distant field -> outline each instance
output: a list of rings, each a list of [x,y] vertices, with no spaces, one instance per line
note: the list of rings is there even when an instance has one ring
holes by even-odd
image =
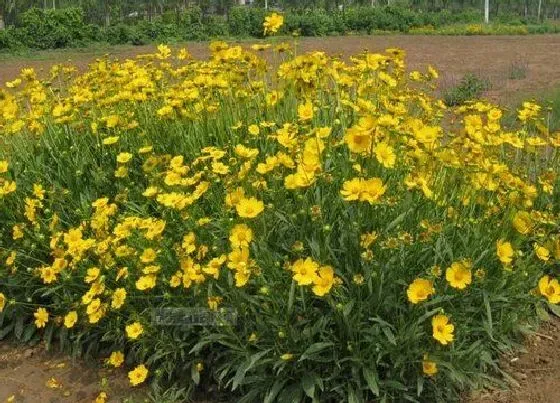
[[[356,36],[313,38],[300,38],[298,52],[316,50],[321,50],[333,54],[340,54],[345,57],[366,50],[381,51],[389,47],[398,47],[407,51],[407,60],[410,68],[422,68],[431,63],[442,72],[441,85],[451,85],[465,73],[472,72],[491,81],[493,87],[488,96],[505,100],[516,98],[519,91],[531,94],[547,89],[560,81],[560,35],[508,36],[454,36],[384,35],[379,36]],[[131,58],[138,54],[150,52],[155,48],[152,44],[145,46],[128,46],[98,47],[83,49],[31,52],[20,55],[0,55],[0,83],[14,78],[23,67],[30,66],[43,71],[56,63],[69,61],[83,67],[96,58],[106,54],[121,58]],[[179,47],[186,46],[195,57],[207,57],[207,42],[193,42],[175,45]]]

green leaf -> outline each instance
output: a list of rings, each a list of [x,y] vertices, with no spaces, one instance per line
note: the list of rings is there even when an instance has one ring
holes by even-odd
[[[495,340],[493,336],[493,321],[491,309],[489,300],[486,291],[483,291],[483,298],[486,311],[487,320],[484,327],[489,336],[492,341],[496,341]]]
[[[332,342],[319,342],[311,345],[302,355],[299,360],[299,361],[303,361],[307,359],[309,359],[316,355],[322,351],[334,345],[334,343]]]
[[[14,332],[16,339],[21,340],[22,334],[23,334],[24,324],[24,317],[22,316],[18,316],[15,323]]]
[[[348,394],[348,403],[360,403],[364,400],[359,398],[354,389],[350,386],[349,385]]]
[[[423,391],[424,385],[424,377],[420,376],[417,379],[417,396],[420,397]]]
[[[548,306],[548,307],[552,313],[558,317],[560,317],[560,306],[553,304],[549,303]]]
[[[380,392],[379,388],[378,377],[377,371],[367,368],[363,368],[363,375],[369,388],[373,394],[377,397],[379,397]]]
[[[200,375],[199,371],[196,370],[196,366],[192,364],[191,369],[191,378],[196,385],[198,385],[200,381]]]
[[[269,349],[264,351],[254,354],[248,359],[239,366],[233,379],[232,390],[236,390],[242,383],[244,379],[247,372],[265,355],[271,350]]]
[[[315,394],[315,381],[316,375],[313,373],[305,373],[302,378],[302,387],[305,392],[305,394],[309,397],[313,399]]]
[[[386,336],[391,344],[395,345],[397,344],[396,339],[393,333],[389,327],[383,326],[381,327],[383,332]]]
[[[264,400],[264,403],[272,403],[275,401],[276,397],[282,389],[287,382],[287,378],[282,380],[276,380],[272,387],[269,391]]]
[[[550,321],[550,317],[547,311],[540,304],[536,306],[536,312],[539,319],[543,321]]]
[[[25,326],[25,329],[23,333],[22,339],[21,341],[25,343],[29,342],[35,332],[36,328],[34,324],[27,324],[29,325]]]

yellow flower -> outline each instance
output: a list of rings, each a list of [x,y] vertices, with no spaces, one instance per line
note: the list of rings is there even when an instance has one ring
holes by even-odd
[[[263,24],[264,30],[264,35],[276,33],[284,23],[284,17],[281,15],[276,13],[272,13],[271,15],[265,17],[265,20]]]
[[[290,353],[286,353],[284,354],[283,354],[279,357],[284,361],[289,361],[293,360],[294,356],[294,355]]]
[[[134,156],[130,153],[123,152],[123,153],[118,154],[117,159],[116,157],[117,162],[121,164],[125,164],[129,162],[132,158]]]
[[[49,314],[46,309],[41,307],[41,308],[36,309],[38,310],[34,313],[35,321],[35,325],[37,328],[41,328],[45,327],[49,319]]]
[[[429,298],[429,296],[433,295],[435,292],[432,281],[420,278],[416,278],[408,287],[407,292],[408,299],[411,303],[416,304]]]
[[[432,318],[432,322],[433,338],[443,345],[447,345],[448,343],[453,341],[454,337],[453,333],[454,331],[454,325],[449,323],[449,319],[446,315],[438,314]]]
[[[319,296],[323,296],[328,294],[334,283],[334,271],[332,267],[328,266],[324,266],[319,269],[318,275],[313,278],[313,286],[312,290],[315,295]]]
[[[349,201],[366,201],[372,204],[376,203],[386,191],[386,187],[380,178],[375,177],[370,179],[365,180],[361,178],[354,178],[343,183],[343,188],[340,192],[344,200]]]
[[[560,285],[558,279],[551,279],[547,274],[539,280],[538,285],[538,289],[541,295],[547,298],[549,303],[554,304],[560,304]]]
[[[0,173],[6,173],[8,170],[9,165],[8,161],[4,160],[0,161]]]
[[[375,151],[376,159],[386,168],[390,168],[394,167],[396,160],[396,156],[394,152],[393,148],[386,143],[382,142],[375,147]]]
[[[219,304],[222,302],[223,298],[222,297],[218,297],[214,296],[216,297],[209,297],[207,298],[207,302],[209,309],[214,310],[212,311],[217,311],[218,309]]]
[[[301,286],[309,285],[316,281],[317,273],[318,268],[319,270],[319,265],[310,258],[303,259],[299,259],[294,262],[292,266],[292,270],[294,274],[293,279]]]
[[[127,325],[125,329],[126,331],[127,337],[130,339],[135,340],[142,334],[144,330],[142,325],[138,322],[134,322],[134,323]]]
[[[154,261],[156,259],[157,255],[156,251],[155,250],[151,248],[146,248],[148,249],[145,249],[140,257],[140,261],[143,263],[150,263]]]
[[[469,261],[464,260],[452,263],[451,267],[446,269],[446,279],[452,287],[459,289],[464,289],[472,283],[472,279],[471,264]]]
[[[146,365],[141,364],[131,371],[129,371],[128,375],[131,385],[136,386],[144,382],[146,379],[148,375],[148,369],[144,366]]]
[[[534,248],[537,258],[543,261],[548,261],[550,258],[550,251],[546,248],[535,243],[534,246]]]
[[[4,294],[2,293],[0,293],[0,312],[4,312],[3,311],[6,304],[6,298]]]
[[[67,328],[72,328],[75,324],[77,322],[78,316],[76,311],[72,311],[65,315],[64,320],[64,326]]]
[[[306,101],[306,103],[299,105],[297,109],[298,113],[298,116],[301,121],[307,121],[312,119],[314,114],[313,109],[313,105],[310,101]]]
[[[18,225],[14,225],[12,228],[12,236],[13,240],[17,240],[23,238],[24,234],[22,230],[22,227]]]
[[[100,392],[98,396],[96,398],[94,402],[95,403],[106,403],[107,395],[107,393],[105,392]]]
[[[111,305],[111,307],[115,309],[119,309],[124,303],[127,295],[126,290],[123,288],[117,288],[114,292],[112,296]]]
[[[258,136],[260,132],[259,126],[255,124],[253,124],[249,126],[248,129],[249,134],[253,135],[254,136]]]
[[[100,269],[96,267],[92,267],[87,270],[87,274],[84,281],[87,283],[91,283],[97,279],[99,277],[100,273]]]
[[[533,229],[533,223],[531,217],[529,213],[524,211],[520,211],[515,214],[513,221],[513,225],[516,230],[520,233],[524,235],[528,234]]]
[[[433,361],[429,360],[428,354],[424,354],[423,362],[422,363],[423,373],[429,376],[431,376],[435,375],[438,371],[437,364]]]
[[[360,195],[360,201],[366,201],[372,204],[376,203],[385,192],[386,190],[386,186],[384,186],[380,178],[371,178],[363,181],[362,186],[362,192]]]
[[[264,202],[260,201],[253,197],[249,198],[243,198],[237,203],[236,208],[238,215],[243,218],[254,218],[258,216],[264,209]]]
[[[120,351],[113,351],[107,361],[108,364],[111,365],[116,368],[120,367],[124,361],[124,354]]]
[[[253,238],[253,233],[251,229],[245,224],[238,224],[232,228],[229,239],[231,244],[232,248],[248,247]]]
[[[110,136],[112,137],[108,137],[103,140],[103,144],[105,145],[109,145],[116,144],[119,140],[119,136]]]
[[[512,261],[514,253],[511,243],[506,241],[502,239],[501,239],[499,240],[498,240],[496,245],[497,251],[497,255],[500,261],[505,264],[510,264]]]

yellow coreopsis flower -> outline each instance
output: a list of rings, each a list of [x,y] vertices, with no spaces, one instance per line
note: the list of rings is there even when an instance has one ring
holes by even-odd
[[[64,318],[64,326],[67,328],[72,328],[75,324],[77,322],[78,316],[76,311],[70,311]]]
[[[116,368],[120,367],[124,361],[124,354],[120,351],[113,351],[107,361],[107,363],[112,366]]]
[[[0,312],[4,312],[3,311],[6,304],[6,298],[4,294],[2,293],[0,293]]]
[[[560,304],[560,284],[558,279],[551,279],[549,275],[545,275],[539,280],[538,285],[538,289],[541,295],[547,298],[549,303],[554,304]]]
[[[122,164],[126,164],[127,163],[131,160],[133,156],[131,153],[123,152],[119,154],[116,159],[118,163]]]
[[[443,345],[446,345],[454,340],[454,325],[449,323],[449,319],[446,315],[438,314],[432,318],[432,322],[433,338]]]
[[[446,279],[452,287],[459,289],[464,289],[472,283],[472,278],[471,265],[469,261],[464,260],[462,261],[454,262],[446,271]]]
[[[301,286],[310,285],[316,280],[317,274],[317,270],[319,269],[319,265],[310,258],[309,257],[305,259],[299,259],[294,262],[292,266],[292,270],[294,274],[293,279]]]
[[[319,269],[318,275],[313,278],[313,285],[312,290],[315,295],[319,296],[323,296],[327,294],[331,289],[334,283],[335,278],[333,268],[329,266],[324,266]]]
[[[435,293],[435,290],[432,281],[420,278],[417,278],[410,284],[407,290],[407,296],[409,301],[414,304],[427,300],[429,297]]]
[[[36,309],[38,310],[34,313],[35,321],[35,325],[37,328],[41,328],[45,327],[49,319],[49,314],[46,309],[41,307],[41,308]]]
[[[253,197],[249,198],[243,198],[236,204],[236,209],[239,216],[243,218],[254,218],[258,216],[264,209],[264,203],[261,201]]]
[[[127,325],[125,328],[127,336],[130,339],[135,340],[143,333],[144,329],[142,325],[138,322],[134,322],[134,323]]]
[[[509,264],[513,261],[514,251],[510,242],[508,242],[502,239],[501,239],[497,241],[496,246],[496,252],[498,257],[501,262],[505,264]]]
[[[112,296],[111,305],[111,307],[115,309],[119,309],[124,304],[126,297],[127,294],[125,289],[123,288],[117,288],[114,292]]]
[[[550,258],[550,251],[546,248],[535,243],[534,246],[535,253],[538,258],[539,259],[543,261],[548,261]]]
[[[130,382],[133,386],[137,386],[145,381],[148,375],[148,369],[144,366],[146,365],[141,364],[131,371],[129,371],[128,375]]]
[[[312,119],[314,115],[313,106],[312,102],[308,100],[303,104],[299,105],[297,109],[298,113],[298,118],[302,121],[307,121]]]
[[[264,35],[276,33],[284,23],[284,17],[281,15],[276,13],[272,13],[271,15],[265,17],[265,20],[263,24],[264,30]]]
[[[422,365],[423,373],[429,376],[431,376],[435,375],[438,371],[437,364],[433,361],[429,360],[428,354],[424,354]]]
[[[515,214],[513,221],[513,225],[516,230],[521,234],[526,235],[532,230],[533,226],[533,221],[529,213],[525,211],[520,211]]]
[[[253,238],[253,233],[250,227],[245,224],[238,224],[232,228],[229,239],[231,244],[232,248],[248,247]]]
[[[375,152],[376,158],[380,164],[381,164],[386,168],[390,168],[394,167],[396,160],[396,156],[392,147],[384,142],[380,142],[375,148]]]

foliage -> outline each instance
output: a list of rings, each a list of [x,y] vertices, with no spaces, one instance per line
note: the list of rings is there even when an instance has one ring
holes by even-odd
[[[138,45],[156,42],[171,42],[185,40],[203,40],[222,37],[263,37],[264,10],[256,7],[230,7],[227,16],[205,13],[201,7],[191,6],[180,10],[166,12],[148,19],[138,16],[108,19],[112,22],[106,26],[86,24],[86,12],[78,8],[46,9],[33,8],[19,15],[19,26],[0,31],[0,49],[16,49],[24,47],[42,49],[82,46],[92,41],[106,41],[112,44],[132,43]],[[481,11],[468,9],[457,12],[446,10],[439,12],[419,12],[410,7],[393,5],[374,7],[356,6],[345,10],[325,12],[320,8],[307,8],[284,12],[285,19],[284,34],[296,33],[306,36],[318,36],[354,33],[375,33],[405,32],[419,34],[478,35],[495,34],[522,34],[560,32],[560,25],[552,24],[527,25],[517,17],[505,17],[499,20],[505,22],[486,26],[481,23]]]
[[[438,74],[433,68],[407,74],[404,53],[395,48],[384,54],[361,53],[347,62],[315,52],[294,57],[281,53],[282,65],[273,69],[253,53],[221,42],[211,44],[212,56],[208,61],[193,60],[185,49],[175,52],[163,45],[153,54],[122,62],[102,58],[81,73],[67,66],[54,67],[47,83],[28,68],[1,90],[0,207],[0,337],[58,345],[73,354],[107,358],[107,365],[126,367],[132,383],[152,382],[154,387],[175,384],[181,394],[216,386],[230,401],[301,401],[306,396],[316,401],[451,401],[462,389],[484,385],[496,374],[499,354],[510,349],[549,304],[560,302],[560,287],[557,282],[560,253],[559,135],[548,131],[537,104],[525,102],[511,127],[501,125],[502,109],[482,101],[451,109],[430,94]],[[193,316],[178,316],[168,325],[156,321],[158,308],[196,308],[205,315],[199,325],[184,323]]]
[[[467,102],[481,98],[484,92],[490,89],[490,80],[482,78],[473,73],[468,73],[455,85],[443,89],[442,94],[443,99],[446,105],[451,106],[463,105]]]

